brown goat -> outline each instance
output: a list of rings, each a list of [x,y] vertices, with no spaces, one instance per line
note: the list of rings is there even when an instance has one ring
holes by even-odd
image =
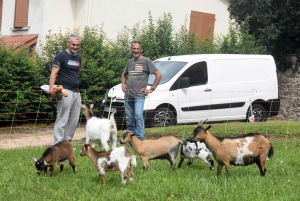
[[[192,135],[189,139],[196,141],[204,141],[218,163],[218,169],[217,174],[220,175],[223,167],[225,165],[227,175],[229,176],[230,165],[243,166],[252,165],[250,164],[256,163],[259,168],[261,176],[264,176],[266,172],[266,162],[267,158],[272,156],[274,151],[272,145],[269,140],[261,134],[257,133],[251,133],[243,135],[236,137],[226,137],[222,138],[213,136],[209,131],[211,125],[206,128],[202,127],[204,121],[200,121],[197,126],[194,130]]]
[[[118,147],[111,151],[101,152],[96,151],[90,144],[84,144],[81,151],[79,156],[85,156],[89,157],[92,162],[94,166],[99,172],[99,183],[100,181],[104,183],[106,179],[106,172],[116,171],[119,170],[121,174],[122,183],[124,184],[126,183],[126,179],[128,179],[130,184],[133,180],[133,176],[132,167],[136,167],[136,159],[135,155],[133,155],[131,151],[124,147]]]
[[[151,140],[142,140],[138,139],[136,135],[127,129],[125,132],[124,130],[123,136],[120,142],[122,144],[129,143],[137,153],[142,160],[143,162],[143,169],[146,170],[148,165],[148,160],[155,159],[165,159],[169,161],[171,165],[171,169],[175,171],[176,159],[181,141],[175,137],[173,136],[165,136],[157,139]]]
[[[37,173],[39,176],[41,172],[44,171],[44,176],[47,176],[47,168],[50,167],[50,174],[51,178],[52,176],[57,164],[60,165],[60,173],[63,171],[64,165],[68,160],[74,172],[75,173],[76,173],[74,151],[73,147],[71,142],[67,141],[61,141],[47,148],[42,155],[42,157],[38,160],[33,157],[32,156],[32,160],[36,163],[35,164],[37,171]]]

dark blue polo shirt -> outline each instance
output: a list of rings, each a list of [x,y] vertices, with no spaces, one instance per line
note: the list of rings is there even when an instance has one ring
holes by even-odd
[[[63,50],[57,54],[54,59],[53,66],[60,68],[58,73],[57,75],[56,82],[55,84],[64,86],[62,87],[69,90],[79,91],[79,73],[81,66],[81,57],[78,53],[74,55],[69,54],[66,50]]]

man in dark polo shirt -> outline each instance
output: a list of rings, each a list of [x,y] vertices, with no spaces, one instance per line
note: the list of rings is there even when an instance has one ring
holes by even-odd
[[[77,52],[79,48],[80,42],[80,36],[76,34],[71,34],[68,39],[67,44],[67,49],[63,50],[56,55],[53,62],[52,69],[49,82],[49,92],[51,96],[56,98],[57,102],[57,116],[56,121],[54,125],[54,143],[59,141],[66,140],[71,141],[73,137],[78,124],[81,107],[80,108],[81,101],[81,97],[79,89],[79,74],[81,66],[81,56]],[[54,85],[62,85],[65,90],[67,91],[68,95],[67,97],[61,96],[57,96],[54,92]]]

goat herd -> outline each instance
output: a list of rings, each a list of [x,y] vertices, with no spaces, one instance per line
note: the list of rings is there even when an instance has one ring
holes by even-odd
[[[217,174],[220,175],[224,165],[228,176],[231,165],[245,166],[256,163],[260,171],[260,175],[264,176],[266,172],[266,160],[272,156],[274,151],[269,139],[258,133],[250,133],[234,137],[216,137],[209,131],[211,125],[205,128],[203,126],[204,121],[200,121],[193,131],[193,133],[190,138],[182,141],[173,136],[166,136],[156,139],[151,139],[139,140],[132,131],[125,130],[120,141],[121,144],[129,143],[143,162],[143,168],[145,171],[148,165],[148,160],[155,159],[165,159],[169,161],[172,170],[175,170],[176,160],[178,152],[181,146],[180,161],[177,168],[180,168],[185,158],[189,158],[188,165],[192,164],[194,158],[199,158],[209,165],[210,170],[213,170],[214,162],[210,157],[212,154],[218,165]],[[105,182],[106,176],[106,172],[115,171],[120,171],[122,182],[124,185],[128,179],[130,183],[133,181],[133,167],[137,166],[136,156],[128,149],[123,146],[116,148],[117,138],[117,128],[114,119],[114,114],[110,115],[110,120],[94,117],[92,112],[93,104],[81,104],[83,113],[86,117],[87,121],[86,128],[86,142],[83,146],[80,152],[80,156],[87,156],[92,162],[94,166],[99,172],[99,182]],[[45,150],[40,159],[31,158],[35,163],[38,175],[44,171],[44,176],[47,176],[47,168],[50,167],[50,175],[52,176],[56,165],[60,165],[60,173],[63,169],[64,165],[68,160],[75,174],[76,172],[74,150],[71,142],[67,141],[61,141],[51,146]],[[98,152],[89,144],[92,141],[98,144]],[[109,150],[108,141],[112,141],[112,150]],[[106,151],[101,151],[103,146]]]

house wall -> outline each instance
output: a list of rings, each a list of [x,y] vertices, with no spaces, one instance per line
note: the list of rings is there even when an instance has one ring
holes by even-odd
[[[15,0],[3,0],[3,8],[1,34],[3,36],[14,35],[39,34],[38,40],[43,40],[50,29],[52,33],[57,33],[61,30],[63,33],[68,29],[73,30],[74,26],[82,31],[85,26],[103,25],[105,33],[109,39],[115,39],[119,32],[126,26],[132,28],[137,22],[142,26],[144,22],[147,23],[149,18],[148,13],[151,12],[154,22],[165,13],[171,13],[173,20],[174,31],[178,31],[187,19],[187,29],[189,26],[190,14],[192,10],[202,12],[211,13],[216,15],[214,31],[215,35],[223,34],[227,34],[229,26],[228,0],[151,0],[100,0],[29,0],[28,30],[13,30],[15,4]]]
[[[85,12],[87,12],[90,6],[90,25],[104,25],[104,30],[109,38],[115,39],[118,33],[126,26],[132,28],[136,23],[140,23],[141,27],[145,21],[148,24],[149,12],[150,11],[154,21],[155,21],[165,13],[171,13],[173,20],[174,31],[178,31],[187,19],[187,26],[189,27],[190,16],[191,10],[195,11],[216,14],[215,29],[215,33],[216,35],[228,33],[229,25],[229,14],[227,10],[228,4],[229,4],[227,0],[175,0],[125,0],[113,0],[115,1],[107,0],[87,0],[86,3],[91,5],[86,5]],[[82,27],[83,27],[87,17],[82,16],[76,19],[76,23]],[[83,9],[85,6],[80,5]]]

